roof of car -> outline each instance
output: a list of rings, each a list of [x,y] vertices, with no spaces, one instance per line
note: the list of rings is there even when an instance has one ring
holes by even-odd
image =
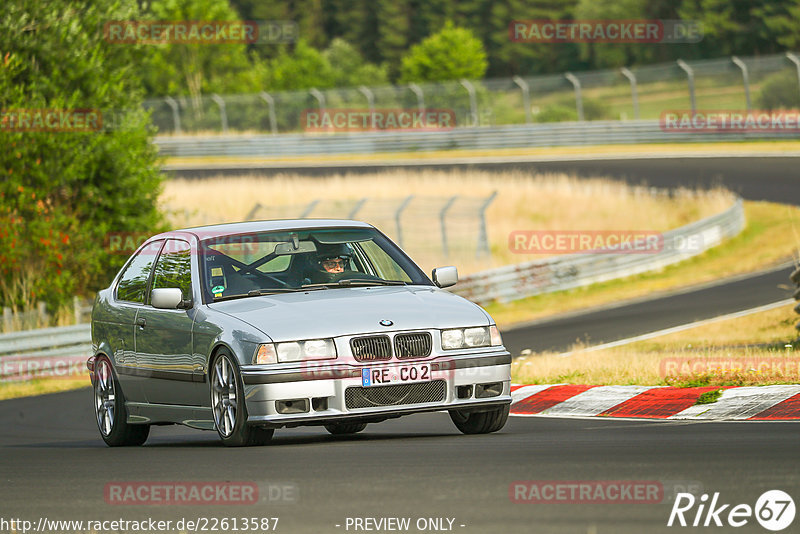
[[[277,220],[269,220],[238,222],[204,226],[186,228],[163,233],[161,236],[184,232],[193,234],[201,240],[229,235],[284,230],[299,230],[323,228],[351,227],[370,228],[373,226],[362,221],[342,219],[279,219]]]

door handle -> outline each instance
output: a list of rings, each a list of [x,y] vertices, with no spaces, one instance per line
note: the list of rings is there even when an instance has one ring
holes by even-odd
[[[136,323],[139,327],[144,328],[146,325],[146,319],[143,317],[136,319]]]

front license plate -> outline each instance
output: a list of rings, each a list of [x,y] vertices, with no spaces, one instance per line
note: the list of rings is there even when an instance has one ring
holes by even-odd
[[[362,368],[362,386],[367,387],[414,382],[430,381],[432,378],[429,364],[418,364],[416,365],[407,365],[395,367],[367,368]]]

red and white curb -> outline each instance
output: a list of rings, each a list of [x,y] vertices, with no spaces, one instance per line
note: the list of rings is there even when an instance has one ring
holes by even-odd
[[[709,387],[679,388],[660,386],[598,386],[558,384],[552,385],[512,386],[511,414],[518,416],[587,417],[606,417],[684,420],[786,420],[800,419],[800,385],[783,385],[748,387]],[[696,401],[703,393],[719,389],[725,390],[715,403],[696,405]]]

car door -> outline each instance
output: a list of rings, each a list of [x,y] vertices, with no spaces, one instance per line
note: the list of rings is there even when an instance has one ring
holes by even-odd
[[[115,366],[118,378],[126,399],[132,402],[145,402],[142,384],[144,379],[138,372],[138,364],[135,351],[135,323],[137,314],[144,305],[153,265],[165,240],[156,240],[141,248],[128,262],[124,268],[114,289],[114,306],[110,307],[107,326],[108,332],[108,340],[112,347]]]
[[[190,243],[179,239],[168,239],[154,267],[151,289],[180,287],[186,306],[178,309],[158,309],[153,307],[148,297],[146,305],[140,308],[136,318],[135,338],[137,363],[140,371],[149,376],[143,386],[147,402],[153,404],[199,406],[206,402],[207,390],[197,381],[202,375],[202,366],[192,353],[192,329],[194,314],[193,309],[197,302],[189,303],[193,301],[192,271],[191,266],[192,256]]]

